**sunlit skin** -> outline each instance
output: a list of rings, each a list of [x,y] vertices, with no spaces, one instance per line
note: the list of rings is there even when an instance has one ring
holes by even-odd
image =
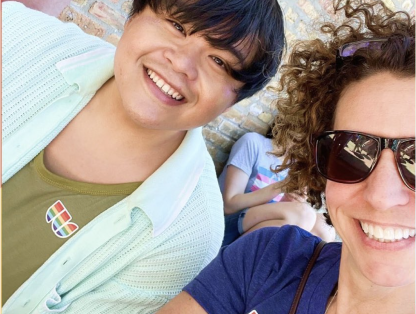
[[[49,170],[57,174],[74,180],[98,183],[118,183],[144,181],[172,155],[182,142],[187,130],[207,124],[235,103],[237,96],[236,91],[244,84],[231,77],[228,68],[239,69],[243,66],[232,52],[212,47],[204,38],[198,35],[189,35],[189,25],[181,25],[166,14],[156,14],[148,7],[129,19],[117,47],[114,64],[114,76],[101,87],[89,103],[54,140],[45,150],[45,163]],[[179,101],[165,94],[148,75],[149,70],[162,79],[178,94]],[[119,169],[115,174],[107,169]]]
[[[398,171],[392,150],[384,149],[376,167],[370,176],[361,183],[343,184],[327,180],[326,193],[327,207],[336,229],[343,241],[338,296],[328,313],[348,313],[410,313],[415,303],[415,242],[414,237],[391,243],[382,243],[367,237],[360,226],[359,221],[365,222],[384,227],[415,229],[415,193],[405,186]],[[348,86],[344,91],[337,105],[334,127],[335,130],[352,130],[389,138],[415,137],[415,79],[399,77],[389,73],[380,73]]]
[[[181,25],[170,17],[162,14],[157,14],[147,7],[144,11],[132,17],[127,23],[122,37],[118,45],[115,60],[115,85],[120,96],[123,109],[131,120],[138,126],[153,129],[176,130],[186,130],[203,125],[214,119],[235,102],[237,95],[235,91],[244,84],[231,77],[227,71],[227,67],[239,68],[238,59],[230,52],[211,47],[205,39],[197,34],[193,35],[188,34],[189,25]],[[181,101],[174,100],[164,94],[147,75],[147,68],[154,72],[184,97]]]

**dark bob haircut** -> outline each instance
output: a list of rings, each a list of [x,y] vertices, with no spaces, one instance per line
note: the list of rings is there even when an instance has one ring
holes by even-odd
[[[246,83],[237,92],[237,101],[251,96],[265,86],[276,73],[280,63],[285,42],[283,20],[283,15],[279,5],[276,0],[134,0],[130,14],[130,17],[141,11],[148,5],[155,13],[166,12],[182,24],[192,25],[190,35],[199,33],[215,48],[232,51],[240,51],[243,47],[248,50],[248,61],[241,60],[244,67],[239,71],[231,70],[231,76],[237,80]]]

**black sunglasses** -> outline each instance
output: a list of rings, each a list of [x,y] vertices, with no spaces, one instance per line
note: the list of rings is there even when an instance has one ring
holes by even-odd
[[[378,137],[373,135],[352,131],[338,130],[336,131],[328,131],[315,135],[311,136],[312,144],[315,149],[315,160],[318,172],[324,177],[329,180],[341,183],[351,184],[361,182],[369,176],[376,166],[377,162],[382,150],[389,147],[394,153],[397,167],[401,177],[406,186],[413,191],[415,191],[415,138],[407,138],[393,139]]]

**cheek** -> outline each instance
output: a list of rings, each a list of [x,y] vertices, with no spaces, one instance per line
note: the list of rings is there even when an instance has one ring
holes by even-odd
[[[221,75],[218,80],[212,80],[212,77],[208,76],[205,80],[212,86],[210,87],[211,93],[211,97],[217,98],[220,92],[225,102],[232,104],[231,105],[235,103],[237,99],[237,93],[236,91],[242,87],[243,83],[235,80],[227,75]],[[214,89],[218,93],[213,93]]]
[[[327,180],[327,182],[325,190],[325,195],[327,208],[330,209],[336,206],[336,204],[338,201],[339,196],[338,196],[337,184],[334,182]]]
[[[237,100],[237,95],[235,91],[234,87],[225,85],[222,88],[221,92],[223,96],[223,101],[222,103],[223,111],[229,108],[235,104]]]
[[[220,84],[216,84],[213,86],[204,89],[205,93],[204,103],[207,104],[205,109],[209,112],[208,115],[212,116],[212,119],[216,117],[224,112],[236,103],[237,95],[234,91],[230,84],[224,80],[224,83]]]
[[[120,88],[121,90],[123,86],[123,72],[122,68],[119,63],[115,60],[114,65],[114,77],[117,88],[120,92]]]
[[[351,199],[348,192],[348,187],[344,184],[334,182],[328,180],[326,185],[325,194],[326,202],[326,206],[330,216],[333,223],[336,224],[337,217],[338,213],[338,209],[341,207],[346,207],[350,203]]]
[[[122,53],[120,48],[117,48],[114,59],[114,74],[116,79],[122,76],[122,69],[120,59],[122,59]]]
[[[119,78],[121,78],[123,75],[123,71],[122,67],[119,66],[118,63],[115,63],[114,66],[114,72],[116,79]]]
[[[327,180],[326,189],[325,188],[326,202],[327,206],[330,207],[350,204],[351,202],[355,202],[359,201],[359,198],[362,198],[362,188],[361,183],[351,184],[347,184],[339,183]]]

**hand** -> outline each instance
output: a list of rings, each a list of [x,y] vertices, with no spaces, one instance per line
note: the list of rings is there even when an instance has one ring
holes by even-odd
[[[279,180],[279,182],[274,183],[262,188],[261,190],[263,190],[268,195],[269,201],[272,200],[278,195],[282,193],[282,189],[281,188],[283,184]]]

